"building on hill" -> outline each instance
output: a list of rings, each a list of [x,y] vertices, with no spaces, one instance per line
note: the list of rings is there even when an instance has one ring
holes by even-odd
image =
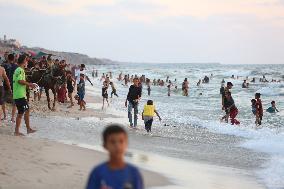
[[[3,39],[4,40],[0,39],[0,43],[1,43],[8,46],[16,48],[20,48],[21,46],[20,42],[18,40],[14,39],[8,39],[6,35],[5,34]]]

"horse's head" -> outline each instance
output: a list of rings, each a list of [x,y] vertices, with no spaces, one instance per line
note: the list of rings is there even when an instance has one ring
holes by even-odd
[[[45,69],[37,69],[35,70],[29,71],[29,73],[27,75],[27,81],[34,83],[37,83],[38,85],[42,85],[41,84],[43,81],[44,73],[45,75],[46,71]]]

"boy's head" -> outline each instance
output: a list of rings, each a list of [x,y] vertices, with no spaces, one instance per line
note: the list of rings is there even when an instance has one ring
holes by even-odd
[[[232,82],[227,82],[227,86],[230,90],[233,86]]]
[[[10,62],[14,62],[15,57],[14,54],[9,54],[8,57],[8,61]]]
[[[258,99],[262,96],[261,95],[260,93],[255,93],[255,98]]]
[[[275,101],[272,101],[271,104],[273,106],[275,106]]]
[[[133,82],[135,86],[139,86],[139,79],[138,78],[134,78],[133,81]]]
[[[27,63],[27,56],[25,55],[20,55],[18,59],[18,65],[20,66],[24,65],[25,67]]]
[[[252,104],[255,104],[256,102],[255,98],[254,100],[253,98],[251,101]]]
[[[148,100],[147,103],[147,105],[153,105],[153,101],[152,100]]]
[[[111,157],[118,158],[120,158],[125,155],[124,154],[126,151],[128,144],[128,137],[127,133],[123,128],[123,127],[118,124],[110,124],[112,125],[108,125],[103,132],[103,144],[104,148],[108,151]]]

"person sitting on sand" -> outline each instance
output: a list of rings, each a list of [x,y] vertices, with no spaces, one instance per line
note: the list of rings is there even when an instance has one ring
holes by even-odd
[[[13,98],[15,102],[18,112],[16,119],[16,124],[14,136],[22,136],[25,134],[20,133],[19,129],[20,129],[22,118],[24,114],[24,118],[27,130],[27,134],[33,133],[37,130],[33,130],[30,126],[29,113],[29,107],[26,97],[27,99],[26,92],[26,87],[32,88],[36,88],[35,84],[27,82],[26,79],[25,70],[24,70],[27,65],[27,59],[26,55],[21,55],[18,59],[18,66],[19,66],[15,71],[13,75]]]
[[[78,97],[78,102],[80,106],[80,110],[79,108],[80,112],[82,110],[86,110],[86,102],[84,101],[85,93],[85,81],[84,77],[85,78],[84,74],[80,74],[80,80],[78,85],[78,89],[77,93]]]
[[[224,118],[227,123],[228,121],[229,116],[231,120],[231,122],[232,125],[236,124],[237,125],[241,123],[239,121],[235,119],[238,113],[238,110],[231,95],[231,92],[227,92],[225,95],[224,104],[226,115],[221,118],[221,122],[222,120],[223,122]]]
[[[275,101],[272,101],[271,103],[271,107],[269,107],[266,111],[269,113],[275,113],[280,111],[276,108],[276,104]]]
[[[130,164],[125,162],[124,158],[128,145],[128,137],[127,133],[122,126],[115,124],[107,126],[103,133],[103,146],[108,152],[109,160],[95,167],[90,174],[87,184],[86,189],[144,189],[143,179],[138,169],[134,166]]]
[[[108,93],[107,92],[108,88],[108,84],[106,80],[105,82],[104,80],[102,90],[103,104],[102,109],[104,109],[105,100],[107,103],[109,107],[108,97]]]
[[[160,121],[162,120],[159,114],[155,108],[154,104],[153,106],[153,102],[152,100],[148,100],[146,105],[144,107],[142,114],[142,120],[144,120],[145,128],[147,132],[147,133],[151,132],[152,122],[153,124],[153,119],[155,115],[155,113],[158,117]]]
[[[110,82],[110,85],[112,89],[111,95],[111,99],[113,96],[114,95],[118,97],[117,92],[116,94],[116,89],[113,82]]]

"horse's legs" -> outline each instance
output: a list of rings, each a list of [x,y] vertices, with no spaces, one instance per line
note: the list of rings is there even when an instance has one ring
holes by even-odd
[[[54,96],[53,107],[52,109],[55,110],[55,107],[57,99],[56,93],[57,95],[56,90],[54,87],[52,90]]]
[[[48,108],[51,109],[50,104],[50,98],[49,93],[49,89],[45,89],[45,91],[48,103]]]

